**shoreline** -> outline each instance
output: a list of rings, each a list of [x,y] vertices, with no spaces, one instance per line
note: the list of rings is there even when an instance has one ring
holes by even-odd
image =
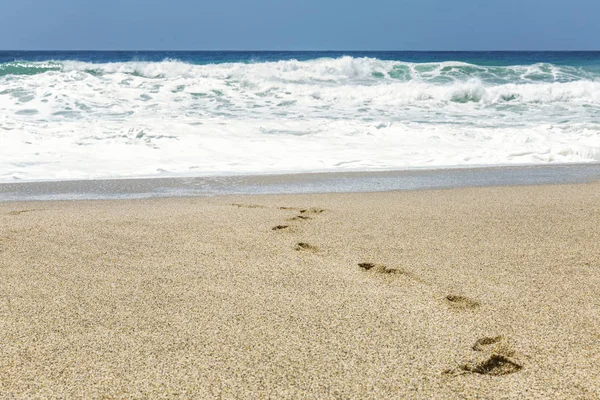
[[[413,190],[448,189],[466,187],[484,187],[584,183],[600,180],[600,163],[575,164],[510,166],[500,166],[469,168],[425,169],[381,171],[308,173],[288,174],[161,178],[105,179],[96,180],[50,181],[0,183],[0,202],[15,201],[130,199],[234,195],[378,192]]]

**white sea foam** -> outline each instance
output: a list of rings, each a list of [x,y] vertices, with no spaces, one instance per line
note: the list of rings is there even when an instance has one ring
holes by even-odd
[[[177,61],[94,64],[75,61],[3,64],[0,70],[0,181],[52,179],[77,179],[146,176],[176,176],[221,174],[384,169],[525,163],[580,162],[600,161],[600,80],[588,71],[546,64],[506,67],[484,67],[458,62],[415,64],[364,58],[343,57],[338,59],[197,65]]]

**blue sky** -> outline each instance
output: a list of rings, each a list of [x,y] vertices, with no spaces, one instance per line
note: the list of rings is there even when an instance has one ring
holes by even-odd
[[[75,49],[154,50],[475,50],[600,50],[600,0],[410,0],[221,0],[0,0],[0,49],[71,50]]]

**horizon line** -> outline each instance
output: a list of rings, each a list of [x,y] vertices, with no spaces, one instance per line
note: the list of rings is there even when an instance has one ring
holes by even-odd
[[[110,49],[0,49],[0,52],[136,52],[225,52],[413,52],[417,53],[422,52],[441,52],[494,52],[600,52],[600,49],[596,50],[585,49],[583,50],[564,50],[560,49],[546,50],[483,50],[479,49],[475,50],[392,50],[388,49],[384,50],[357,50],[339,49],[317,50],[313,49],[291,50],[292,49],[284,50],[245,50],[223,49],[220,50],[196,49]]]

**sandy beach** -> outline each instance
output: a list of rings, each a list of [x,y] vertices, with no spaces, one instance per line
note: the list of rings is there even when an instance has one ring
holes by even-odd
[[[600,390],[600,183],[471,188],[398,192],[235,196],[59,202],[0,202],[0,398],[294,398],[519,399],[524,398],[599,399]]]

